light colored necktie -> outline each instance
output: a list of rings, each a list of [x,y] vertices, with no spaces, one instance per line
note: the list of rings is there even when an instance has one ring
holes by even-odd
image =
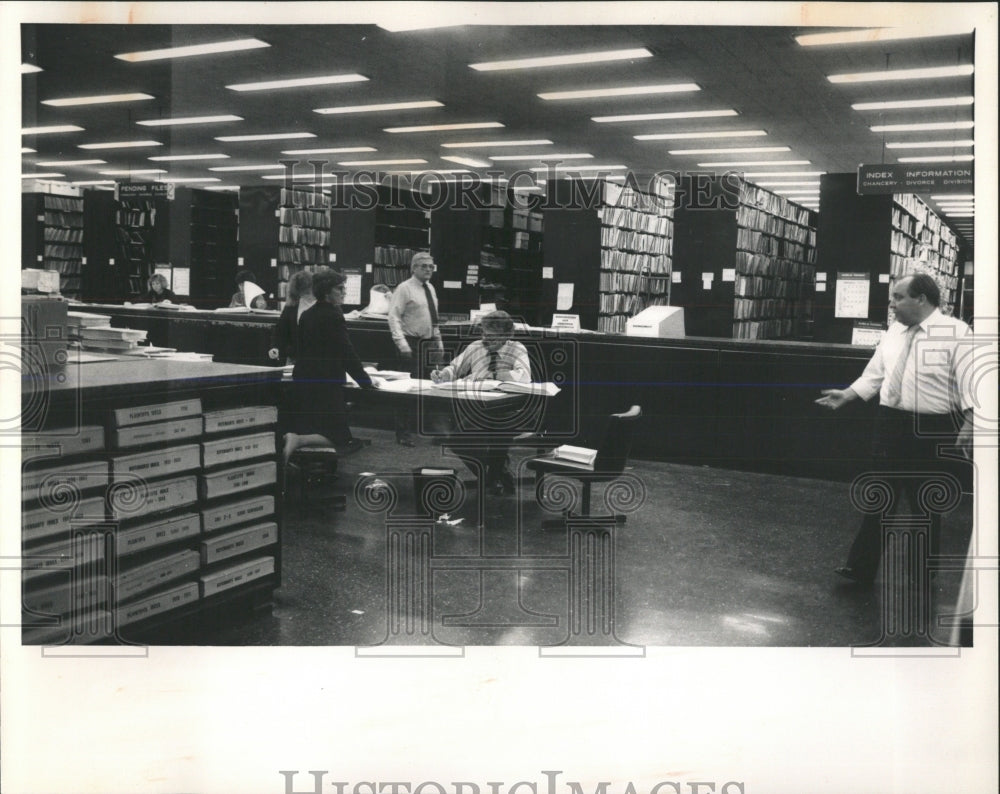
[[[887,385],[887,400],[886,405],[890,407],[898,406],[901,399],[904,374],[915,336],[920,327],[917,323],[906,330],[903,347]]]

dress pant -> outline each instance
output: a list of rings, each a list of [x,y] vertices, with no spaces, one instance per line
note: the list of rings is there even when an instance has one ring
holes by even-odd
[[[405,336],[406,341],[413,354],[408,360],[397,350],[396,366],[399,371],[408,371],[412,379],[423,379],[425,368],[421,359],[421,354],[426,355],[426,351],[421,348],[422,340],[425,347],[427,343],[420,337],[412,336]],[[414,433],[417,425],[417,405],[397,410],[395,414],[395,430],[397,438],[405,437]]]
[[[940,446],[949,444],[956,431],[956,423],[951,414],[930,415],[879,407],[876,417],[872,450],[872,472],[886,472],[886,484],[892,493],[892,502],[887,512],[898,515],[904,496],[911,514],[921,513],[917,495],[928,480],[943,474],[950,474],[951,464],[937,451]],[[875,578],[883,552],[882,513],[866,513],[850,549],[846,563],[861,581],[871,581]],[[930,511],[928,553],[933,557],[939,554],[941,517],[939,513]]]

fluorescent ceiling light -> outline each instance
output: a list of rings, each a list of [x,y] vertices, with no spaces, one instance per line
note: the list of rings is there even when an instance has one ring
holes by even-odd
[[[212,185],[205,188],[208,190],[233,190],[237,191],[240,190],[240,186],[236,185]]]
[[[450,162],[471,167],[487,167],[492,164],[488,161],[483,161],[465,157],[457,156],[441,156],[441,159]]]
[[[432,125],[401,127],[386,128],[382,131],[390,133],[409,133],[476,129],[499,128],[505,127],[502,123],[496,122],[473,122],[471,123],[460,123]]]
[[[389,111],[443,107],[443,103],[434,100],[426,100],[422,101],[413,101],[347,106],[320,108],[315,108],[314,112],[321,114],[346,114]]]
[[[766,182],[754,183],[762,187],[782,187],[804,186],[819,187],[819,182],[813,181],[791,181],[773,182],[770,181]]]
[[[826,33],[806,34],[794,37],[801,46],[816,46],[855,43],[880,43],[885,41],[971,34],[973,30],[967,26],[934,25],[933,27],[917,28],[875,28]]]
[[[909,124],[877,125],[870,128],[872,132],[898,132],[939,130],[964,129],[970,129],[974,127],[974,121],[957,121],[955,122],[941,122]]]
[[[971,65],[958,65],[956,66],[923,68],[902,70],[889,70],[874,72],[829,75],[827,79],[833,83],[860,83],[886,81],[895,81],[917,79],[926,79],[965,76],[971,75],[975,68]]]
[[[362,146],[357,147],[322,148],[314,149],[282,150],[281,154],[292,155],[332,154],[337,153],[353,153],[374,152],[378,150],[374,147]]]
[[[389,32],[400,32],[460,26],[465,23],[456,22],[450,23],[436,19],[424,18],[423,22],[417,14],[394,14],[393,20],[376,23],[378,27]]]
[[[597,89],[588,89],[539,93],[538,97],[544,100],[567,100],[632,96],[699,91],[701,87],[694,83],[681,83],[677,84],[667,84]]]
[[[145,120],[136,122],[137,125],[144,126],[170,126],[200,124],[242,121],[242,117],[234,115],[209,115],[207,116],[185,117]]]
[[[518,155],[489,156],[490,161],[534,161],[543,159],[548,160],[590,159],[592,159],[594,155],[587,153],[536,153],[529,155],[522,154]]]
[[[892,149],[903,148],[936,148],[969,147],[974,146],[974,140],[967,140],[943,141],[907,142],[894,142],[885,144],[886,148]]]
[[[196,182],[200,183],[207,182],[219,182],[220,178],[210,177],[182,177],[168,176],[158,178],[158,181],[165,183],[192,183]]]
[[[929,99],[854,103],[851,108],[859,111],[874,110],[912,109],[923,108],[967,106],[973,104],[974,100],[973,96],[963,96]]]
[[[297,174],[264,175],[259,178],[269,180],[289,179],[294,180],[315,180],[315,174],[302,172]]]
[[[742,138],[767,136],[767,132],[763,130],[739,130],[737,131],[717,131],[643,134],[632,136],[637,140],[679,140],[721,138]]]
[[[427,160],[418,158],[413,158],[409,159],[397,159],[375,160],[342,161],[337,163],[337,165],[346,166],[363,166],[386,165],[398,165],[421,164],[427,163]]]
[[[228,166],[222,167],[211,167],[207,170],[214,172],[256,171],[281,170],[286,167],[281,164],[263,164],[259,165]]]
[[[28,147],[23,147],[21,148],[21,152],[22,154],[31,153],[36,153],[36,150],[32,148]]]
[[[136,62],[230,52],[269,47],[268,43],[251,38],[195,45],[191,45],[153,50],[116,54],[115,58],[129,62]]]
[[[70,167],[87,165],[106,164],[106,161],[101,159],[87,159],[83,160],[53,161],[37,162],[36,165],[50,167]]]
[[[137,148],[151,146],[160,146],[163,144],[157,141],[146,140],[142,141],[129,141],[107,142],[77,145],[80,149],[105,149],[128,148]]]
[[[614,164],[616,165],[570,165],[564,166],[556,165],[552,167],[547,166],[530,168],[532,172],[546,172],[553,169],[559,171],[598,171],[619,170],[628,169],[627,165]]]
[[[693,155],[716,154],[724,155],[729,154],[744,154],[757,153],[786,152],[790,151],[790,147],[786,146],[773,146],[771,147],[720,148],[708,149],[699,149],[669,150],[669,154],[674,155]]]
[[[223,159],[229,159],[229,155],[220,153],[208,153],[204,154],[180,155],[157,156],[147,158],[152,161],[187,161],[200,160]]]
[[[69,184],[75,186],[84,186],[107,185],[111,185],[115,184],[115,180],[87,180],[85,181],[74,181]]]
[[[48,178],[63,177],[65,174],[52,172],[40,172],[36,173],[21,173],[21,179],[37,179]]]
[[[938,205],[941,210],[956,210],[963,211],[961,210],[973,211],[975,208],[973,203],[954,204],[941,202]]]
[[[22,128],[21,135],[34,135],[83,131],[84,128],[74,125],[52,125],[36,127]]]
[[[939,194],[937,195],[931,195],[930,198],[935,201],[942,200],[944,201],[966,199],[975,199],[974,194]]]
[[[43,71],[43,69],[33,64],[21,63],[20,70],[21,74],[29,74],[38,72]]]
[[[782,167],[787,166],[810,165],[812,161],[806,160],[753,160],[751,161],[733,161],[711,162],[697,163],[698,167],[711,168],[745,167],[750,166]]]
[[[974,160],[974,155],[968,155],[940,156],[912,157],[899,157],[897,162],[906,163],[937,162],[968,162]]]
[[[242,92],[280,89],[361,82],[368,81],[367,77],[354,73],[327,75],[313,77],[276,80],[226,85],[228,89]]]
[[[317,135],[307,132],[293,132],[287,133],[259,134],[215,137],[215,140],[225,142],[242,142],[293,139],[313,138]]]
[[[946,213],[950,218],[969,217],[974,217],[974,213],[966,212],[955,212],[953,213]]]
[[[537,57],[470,64],[470,68],[479,71],[492,71],[547,67],[616,61],[652,57],[653,53],[644,48],[590,52],[570,55]]]
[[[67,107],[100,104],[105,104],[125,102],[149,100],[155,98],[153,96],[145,93],[125,93],[121,94],[116,94],[70,98],[42,100],[41,104],[57,107]]]
[[[795,177],[816,177],[824,175],[826,171],[799,171],[797,172],[761,172],[745,173],[742,175],[746,178]]]
[[[704,118],[727,117],[738,116],[738,112],[733,109],[690,111],[632,114],[592,117],[591,120],[598,123],[609,123],[642,121]]]
[[[444,148],[495,148],[516,146],[552,145],[552,140],[536,139],[534,140],[485,141],[457,142],[452,142],[440,144]]]
[[[127,176],[132,175],[142,175],[159,174],[168,173],[163,169],[139,169],[135,170],[131,169],[124,169],[120,170],[99,171],[100,175],[123,175]]]

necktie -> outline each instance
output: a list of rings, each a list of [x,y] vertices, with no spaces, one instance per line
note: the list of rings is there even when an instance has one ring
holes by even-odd
[[[423,288],[429,311],[432,327],[437,327],[439,324],[439,320],[436,306],[431,292],[427,282],[423,282]]]
[[[903,347],[887,385],[887,405],[890,407],[899,405],[902,393],[903,376],[916,333],[919,329],[919,324],[915,324],[906,330]]]
[[[490,354],[489,371],[488,373],[492,379],[496,379],[498,374],[499,356],[499,351],[492,351]]]

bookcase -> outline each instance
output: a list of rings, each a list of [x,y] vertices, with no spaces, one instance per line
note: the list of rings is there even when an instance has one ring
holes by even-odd
[[[168,247],[165,252],[156,251],[156,261],[168,263],[174,268],[189,268],[189,288],[186,294],[188,302],[196,306],[210,308],[227,305],[235,287],[234,283],[237,266],[237,251],[239,220],[238,199],[234,194],[180,187],[175,190],[175,197],[169,204]]]
[[[746,339],[810,339],[813,332],[813,303],[815,292],[817,243],[815,214],[783,197],[744,180],[730,176],[722,178],[685,178],[681,183],[681,198],[674,217],[676,233],[671,303],[685,308],[686,335]]]
[[[145,199],[129,198],[118,200],[115,214],[116,264],[124,285],[128,289],[125,299],[134,298],[146,293],[148,280],[153,271],[153,256],[154,236],[157,218],[162,202],[156,199]]]
[[[891,279],[906,272],[925,272],[933,276],[941,289],[941,310],[949,314],[957,302],[963,271],[964,257],[955,234],[918,196],[906,194],[858,195],[856,174],[825,174],[821,177],[820,210],[817,234],[818,250],[817,271],[826,286],[816,297],[816,337],[818,341],[851,343],[856,323],[886,327],[894,319],[888,306]],[[848,275],[868,283],[868,302],[864,317],[837,317],[837,284]]]
[[[205,613],[244,597],[266,602],[280,582],[280,494],[277,487],[276,431],[277,411],[273,404],[254,402],[271,393],[249,383],[203,386],[204,398],[165,391],[158,402],[115,400],[98,410],[88,402],[84,424],[64,425],[64,415],[22,439],[23,643],[51,644],[130,641],[160,642],[173,631],[185,635]]]
[[[84,254],[84,203],[82,197],[41,193],[22,193],[22,268],[42,268],[60,273],[60,293],[68,298],[80,299]]]
[[[624,333],[627,320],[648,306],[665,303],[669,295],[674,246],[674,212],[670,183],[654,177],[647,185],[621,184],[608,180],[560,179],[548,184],[548,195],[542,204],[545,239],[542,288],[543,304],[539,324],[549,324],[555,311],[580,315],[581,328],[612,333]],[[559,303],[560,284],[565,292],[572,285],[572,298]]]
[[[373,212],[374,229],[373,272],[373,284],[383,284],[392,288],[410,277],[410,265],[413,255],[418,252],[431,250],[431,212],[423,207],[410,190],[393,185],[378,185],[378,200]]]

